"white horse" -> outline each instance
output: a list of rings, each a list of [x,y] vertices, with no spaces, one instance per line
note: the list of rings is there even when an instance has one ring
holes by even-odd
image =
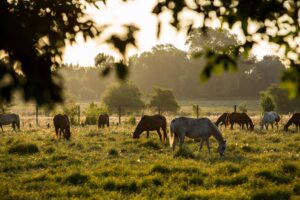
[[[263,117],[260,123],[260,129],[262,130],[265,125],[266,130],[268,130],[268,125],[271,124],[273,130],[273,123],[274,125],[274,122],[277,127],[278,130],[278,122],[280,121],[280,117],[276,112],[270,111],[272,112],[264,112]]]
[[[179,141],[180,148],[183,145],[185,137],[186,136],[193,139],[201,139],[201,141],[199,145],[199,151],[201,150],[204,142],[205,140],[208,150],[210,154],[209,137],[211,136],[215,137],[219,144],[218,149],[220,156],[223,156],[224,152],[226,148],[226,140],[224,140],[221,133],[218,129],[215,124],[211,122],[208,118],[204,118],[196,119],[184,117],[180,117],[172,120],[170,126],[170,135],[169,139],[170,141],[170,145],[172,148],[174,152],[175,148],[175,145],[176,141]]]

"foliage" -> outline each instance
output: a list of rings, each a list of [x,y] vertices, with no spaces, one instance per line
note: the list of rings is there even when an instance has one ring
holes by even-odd
[[[0,45],[1,58],[4,54],[6,59],[0,58],[0,80],[8,82],[0,87],[1,98],[7,101],[11,100],[13,92],[20,89],[23,91],[23,96],[26,101],[33,99],[40,105],[43,104],[50,106],[57,102],[62,102],[62,91],[63,87],[62,80],[56,69],[61,66],[63,50],[67,43],[74,43],[76,36],[81,35],[85,40],[89,38],[94,38],[104,32],[110,26],[96,26],[94,22],[86,12],[87,9],[96,8],[98,7],[95,0],[70,0],[50,2],[48,0],[32,1],[17,1],[3,0],[0,5],[1,21]],[[116,33],[110,34],[105,42],[114,45],[124,58],[129,44],[135,46],[134,33],[138,30],[135,26],[124,24],[120,26],[123,28],[125,37]],[[126,65],[121,62],[115,64],[115,68],[119,77],[124,79],[127,69]],[[101,0],[102,4],[107,2],[105,0]]]
[[[68,104],[63,107],[63,111],[65,115],[66,114],[69,117],[70,121],[70,123],[75,125],[81,123],[79,122],[78,121],[78,105],[75,104],[71,102],[71,103]]]
[[[271,95],[274,100],[278,112],[282,113],[295,112],[299,109],[300,105],[300,99],[298,98],[291,100],[288,98],[288,93],[284,90],[277,86],[272,86],[268,88],[267,87],[266,93]]]
[[[89,106],[84,112],[85,116],[86,116],[85,123],[86,124],[90,125],[94,125],[97,124],[97,121],[100,114],[103,114],[108,113],[108,109],[105,105],[97,106],[93,101]]]
[[[128,123],[131,125],[136,125],[136,117],[134,115],[130,115],[132,116],[129,116]]]
[[[199,71],[204,70],[205,58],[201,57],[197,59],[191,59],[189,53],[178,49],[171,44],[153,46],[151,51],[145,52],[140,55],[131,57],[129,63],[131,71],[129,79],[136,83],[143,92],[150,93],[154,84],[158,87],[171,89],[174,93],[176,97],[185,99],[198,98],[218,98],[222,99],[227,98],[235,98],[246,97],[257,98],[261,90],[264,90],[272,84],[279,84],[280,80],[280,75],[284,67],[279,58],[275,56],[266,56],[259,60],[257,58],[253,57],[246,59],[241,57],[237,60],[238,68],[239,70],[235,73],[225,73],[220,76],[211,77],[205,84],[199,84]],[[216,71],[223,72],[222,68],[215,68]],[[227,37],[223,32],[219,32],[222,37]],[[207,40],[214,40],[208,36]]]
[[[137,86],[131,83],[125,82],[122,84],[114,84],[107,88],[102,97],[103,103],[106,105],[110,112],[118,112],[120,107],[122,112],[126,111],[127,112],[140,111],[143,107],[144,109],[144,104],[142,100],[141,99],[141,94]]]
[[[243,101],[245,102],[241,102],[238,106],[238,110],[240,110],[242,112],[247,112],[247,102]]]
[[[179,106],[172,91],[168,89],[164,89],[156,87],[155,89],[154,87],[154,92],[151,96],[150,100],[149,107],[153,107],[160,111],[161,112],[165,111],[176,112],[179,108]]]
[[[266,112],[274,111],[276,107],[275,101],[274,100],[272,96],[266,91],[262,91],[260,94],[260,105],[263,111]]]
[[[226,71],[236,67],[236,62],[240,54],[247,56],[254,46],[262,40],[267,41],[277,46],[277,50],[282,49],[284,54],[283,59],[287,61],[290,68],[284,72],[282,78],[283,86],[288,89],[291,97],[293,97],[300,92],[300,66],[299,62],[300,58],[299,49],[296,44],[300,25],[299,21],[300,5],[299,1],[282,0],[266,1],[255,0],[250,3],[246,0],[241,0],[237,1],[233,0],[207,1],[193,1],[189,3],[179,0],[172,0],[168,1],[158,1],[152,12],[158,16],[158,25],[157,34],[160,35],[162,20],[159,16],[167,12],[172,13],[172,19],[168,22],[179,31],[185,30],[189,33],[197,21],[192,20],[188,21],[182,18],[182,14],[190,11],[198,14],[202,19],[200,27],[204,35],[207,32],[209,24],[213,21],[217,21],[224,27],[231,29],[235,27],[241,28],[241,34],[245,36],[243,41],[237,45],[232,45],[226,48],[221,52],[215,51],[210,48],[204,50],[204,52],[198,52],[207,58],[204,70],[202,72],[202,79],[209,78],[216,68],[220,67]],[[255,24],[256,28],[250,28]],[[231,49],[229,53],[227,49]]]

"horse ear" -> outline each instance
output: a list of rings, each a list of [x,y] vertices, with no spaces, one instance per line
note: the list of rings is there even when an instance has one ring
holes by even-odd
[[[226,140],[224,140],[224,143],[226,143]]]

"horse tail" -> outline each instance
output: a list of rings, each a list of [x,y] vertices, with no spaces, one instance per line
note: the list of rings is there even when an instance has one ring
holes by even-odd
[[[175,129],[174,124],[174,120],[172,120],[170,124],[170,135],[169,139],[170,147],[173,147],[175,137],[174,134],[174,127]]]

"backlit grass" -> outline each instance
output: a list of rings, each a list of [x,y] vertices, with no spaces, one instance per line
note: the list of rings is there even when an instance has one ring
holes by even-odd
[[[187,139],[184,148],[180,150],[176,146],[176,151],[172,152],[168,144],[162,144],[155,132],[150,132],[150,138],[146,140],[146,133],[142,134],[140,139],[132,139],[133,126],[127,125],[125,126],[113,126],[108,129],[101,129],[91,126],[72,128],[72,137],[70,141],[56,139],[54,131],[45,129],[23,130],[17,133],[6,131],[1,134],[0,147],[0,191],[1,199],[158,199],[296,199],[300,197],[300,163],[299,159],[300,137],[298,133],[284,133],[280,131],[271,130],[262,132],[257,129],[253,132],[241,130],[237,127],[233,130],[220,128],[228,145],[223,158],[217,152],[217,142],[211,137],[211,154],[209,155],[205,145],[198,153],[198,142]]]

